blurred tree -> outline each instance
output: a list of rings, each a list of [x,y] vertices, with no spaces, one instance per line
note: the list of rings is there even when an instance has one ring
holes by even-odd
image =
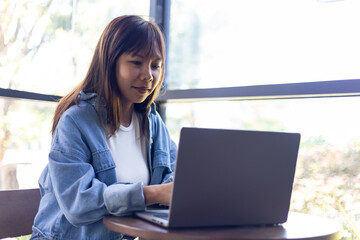
[[[18,89],[21,82],[17,77],[17,73],[25,60],[33,58],[51,33],[49,26],[47,25],[53,0],[40,0],[36,1],[26,0],[21,1],[3,0],[0,4],[0,87],[11,89]],[[1,99],[0,104],[1,109],[0,116],[0,173],[2,176],[0,180],[0,188],[5,189],[14,189],[18,188],[16,176],[16,168],[10,167],[4,170],[2,165],[5,152],[8,148],[11,141],[10,123],[7,120],[8,115],[15,106],[15,101],[8,99]]]
[[[311,138],[304,140],[301,147],[302,154],[299,155],[297,167],[291,206],[291,210],[301,212],[317,215],[327,215],[327,217],[340,219],[344,226],[342,240],[355,239],[354,231],[345,218],[344,213],[356,223],[360,217],[358,207],[360,200],[359,189],[360,153],[358,140],[351,144],[345,149],[339,149],[327,143],[322,136],[315,138]]]

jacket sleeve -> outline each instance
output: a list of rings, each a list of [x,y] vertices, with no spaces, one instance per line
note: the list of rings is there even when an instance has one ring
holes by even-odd
[[[166,126],[157,112],[155,112],[152,123],[152,131],[151,129],[152,137],[152,148],[152,165],[153,172],[152,177],[151,184],[155,184],[172,182],[174,177],[174,171],[175,163],[177,148],[176,144],[171,140],[170,135]]]
[[[174,173],[175,163],[177,151],[177,146],[174,141],[171,140],[170,143],[170,169],[171,171],[166,172],[163,178],[163,183],[165,183],[172,182],[174,179]]]
[[[95,176],[100,172],[108,170],[115,167],[115,165],[101,159],[109,157],[110,152],[107,149],[92,151],[91,144],[88,139],[92,131],[87,132],[82,123],[81,119],[73,115],[64,113],[58,124],[57,128],[54,135],[51,150],[49,156],[49,171],[55,195],[62,211],[69,222],[76,226],[88,224],[102,219],[105,214],[124,215],[136,210],[141,210],[145,209],[145,204],[141,184],[113,184],[109,186]]]

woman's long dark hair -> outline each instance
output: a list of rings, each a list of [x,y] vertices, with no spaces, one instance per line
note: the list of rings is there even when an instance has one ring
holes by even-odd
[[[51,133],[54,134],[57,125],[62,114],[70,107],[78,103],[77,98],[80,91],[93,93],[97,93],[98,97],[98,101],[105,100],[107,113],[106,123],[102,117],[100,111],[101,105],[99,101],[99,109],[98,113],[102,124],[106,131],[108,136],[111,136],[119,129],[122,118],[121,113],[121,99],[116,77],[116,64],[119,57],[125,53],[144,53],[148,56],[152,56],[160,53],[162,60],[160,80],[154,91],[141,103],[135,103],[134,109],[142,115],[141,126],[142,134],[147,134],[147,130],[148,121],[146,115],[151,104],[158,94],[163,83],[165,72],[165,44],[163,35],[157,24],[150,20],[146,20],[139,16],[131,15],[126,15],[114,19],[107,25],[98,42],[88,71],[84,80],[69,93],[61,99],[55,111]]]

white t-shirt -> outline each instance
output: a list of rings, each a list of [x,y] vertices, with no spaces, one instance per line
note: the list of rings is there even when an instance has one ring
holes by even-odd
[[[121,125],[119,130],[111,137],[107,139],[107,143],[116,165],[116,171],[118,182],[131,183],[135,183],[141,181],[144,185],[148,185],[150,177],[149,170],[147,162],[146,147],[144,138],[140,134],[139,116],[134,112],[133,112],[131,124],[127,127]]]

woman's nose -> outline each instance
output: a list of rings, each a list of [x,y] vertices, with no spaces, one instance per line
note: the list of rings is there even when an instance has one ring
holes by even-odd
[[[148,66],[145,67],[144,65],[142,72],[142,74],[141,79],[147,81],[152,81],[153,79],[151,68],[150,66],[146,67]]]

